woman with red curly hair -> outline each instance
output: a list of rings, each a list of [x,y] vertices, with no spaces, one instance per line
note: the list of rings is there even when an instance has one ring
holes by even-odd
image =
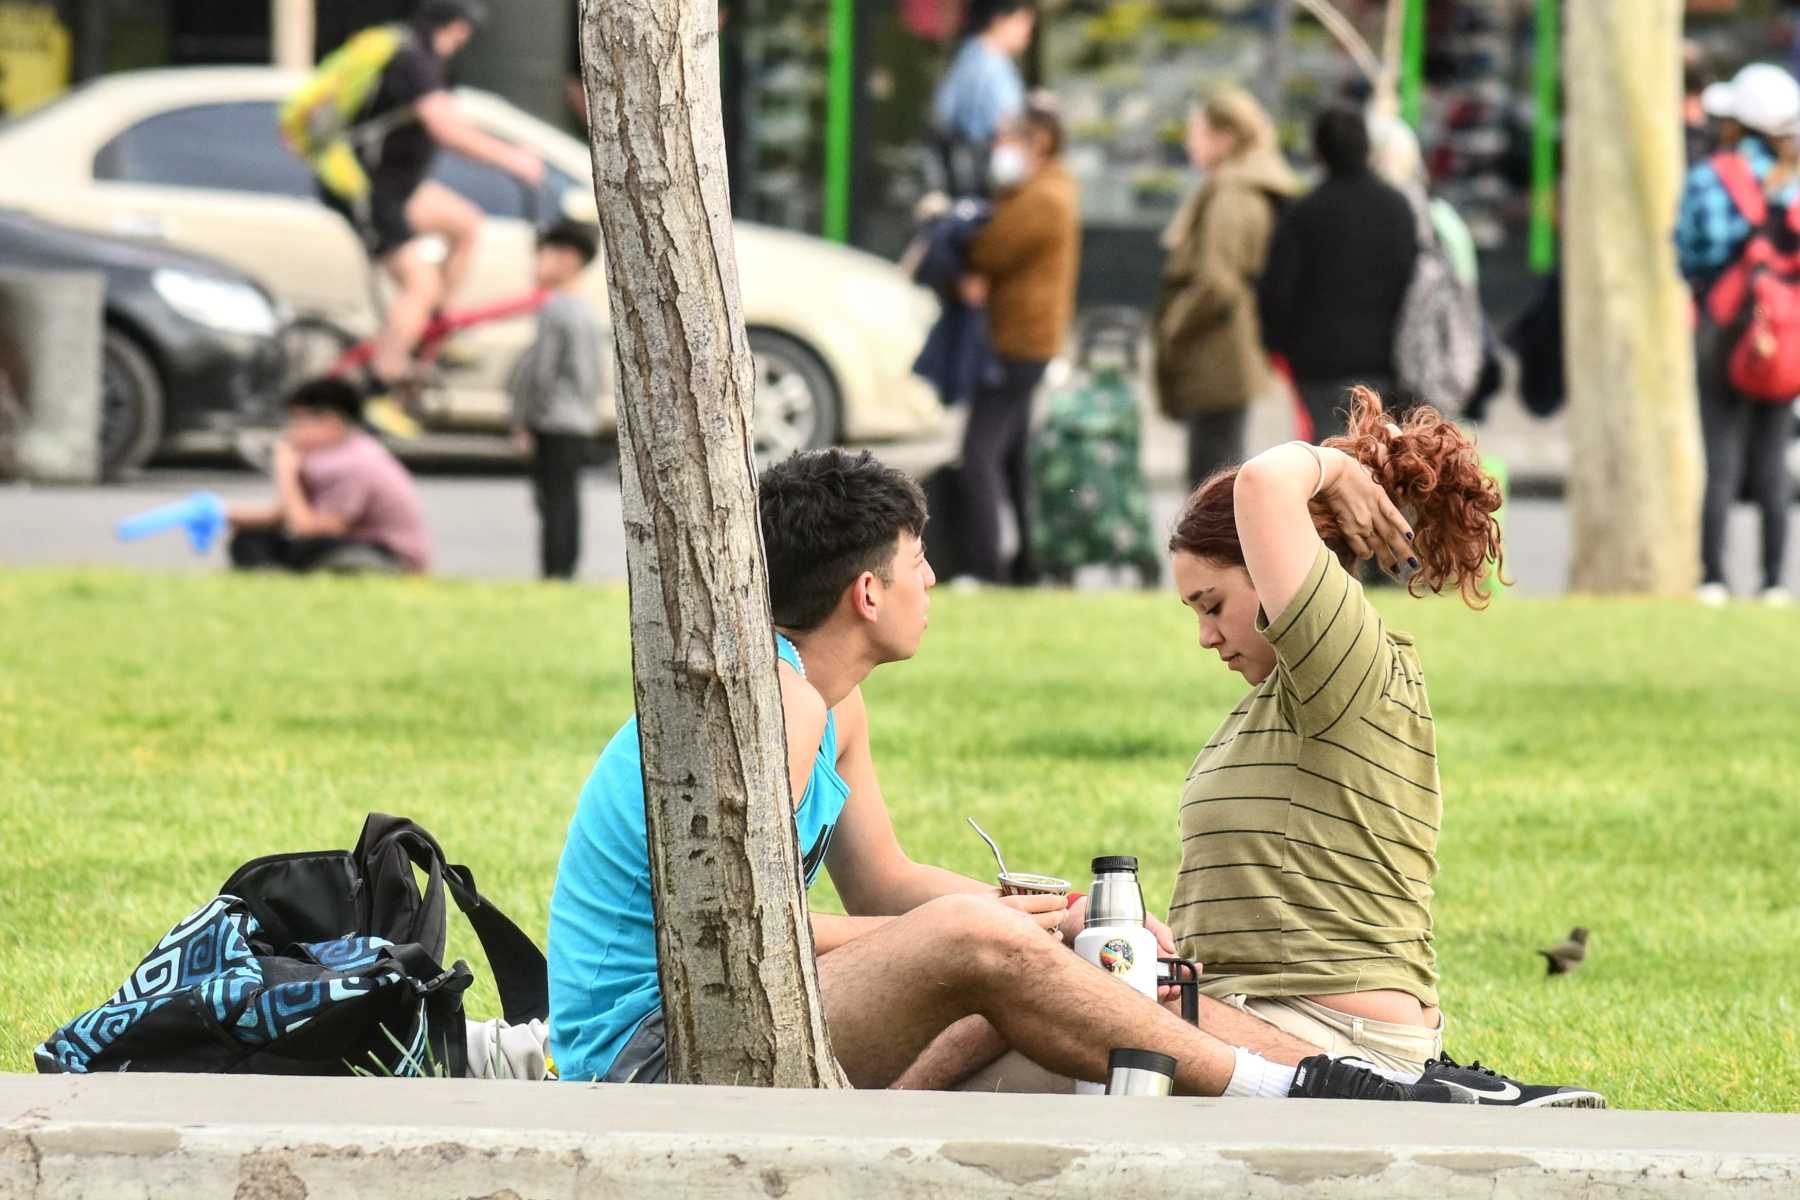
[[[1196,758],[1180,799],[1183,858],[1168,917],[1183,954],[1204,964],[1203,992],[1331,1054],[1362,1059],[1405,1081],[1428,1075],[1491,1103],[1596,1107],[1605,1102],[1592,1091],[1526,1085],[1445,1059],[1434,953],[1432,903],[1442,809],[1435,728],[1419,655],[1410,636],[1388,628],[1355,577],[1358,562],[1369,558],[1407,581],[1410,594],[1455,588],[1472,608],[1486,605],[1486,579],[1500,571],[1499,492],[1464,433],[1424,406],[1393,424],[1374,391],[1355,388],[1348,433],[1317,445],[1286,443],[1208,479],[1190,496],[1169,543],[1178,593],[1198,617],[1200,642],[1252,686]]]

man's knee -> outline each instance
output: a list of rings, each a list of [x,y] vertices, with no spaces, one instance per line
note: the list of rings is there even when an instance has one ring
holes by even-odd
[[[1020,969],[1020,957],[1040,949],[1059,948],[1060,944],[1043,933],[1035,924],[996,902],[993,898],[976,894],[953,894],[933,900],[916,910],[923,924],[921,935],[958,947],[954,959],[970,979],[1014,976]]]
[[[414,247],[409,246],[395,252],[387,264],[388,271],[401,295],[410,299],[434,301],[442,290],[442,273],[435,265],[425,261]]]

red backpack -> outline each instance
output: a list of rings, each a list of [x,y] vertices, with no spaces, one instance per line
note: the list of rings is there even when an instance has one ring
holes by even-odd
[[[1800,205],[1789,206],[1780,220],[1772,219],[1770,207],[1749,163],[1738,153],[1719,153],[1710,160],[1735,207],[1752,227],[1752,234],[1737,257],[1712,286],[1705,297],[1708,316],[1725,331],[1730,343],[1726,376],[1733,387],[1753,399],[1772,404],[1788,404],[1800,395],[1800,249],[1783,253],[1775,241],[1784,231],[1800,239]]]

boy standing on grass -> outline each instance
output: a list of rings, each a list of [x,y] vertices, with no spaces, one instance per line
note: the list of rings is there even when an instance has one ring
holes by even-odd
[[[600,325],[596,312],[575,290],[581,276],[597,255],[597,233],[591,226],[564,220],[545,230],[538,239],[535,272],[536,286],[551,294],[539,313],[536,339],[516,363],[509,383],[515,444],[531,460],[534,497],[541,518],[541,571],[545,579],[572,579],[580,551],[579,472],[599,428],[598,399],[602,385]]]

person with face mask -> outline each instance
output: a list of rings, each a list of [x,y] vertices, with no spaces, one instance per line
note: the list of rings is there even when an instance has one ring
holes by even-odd
[[[997,362],[976,389],[965,433],[961,473],[964,525],[960,541],[966,567],[976,578],[991,582],[1030,583],[1035,575],[1029,559],[1029,479],[1027,453],[1032,398],[1050,360],[1062,349],[1073,313],[1079,251],[1077,184],[1061,162],[1062,128],[1055,114],[1035,107],[1003,131],[992,152],[989,171],[998,192],[990,221],[971,245],[960,297],[967,303],[986,306],[989,336]],[[1020,553],[1009,570],[1001,561],[1000,510],[1009,500],[1019,528]]]
[[[926,166],[929,190],[960,197],[984,195],[1000,184],[984,176],[990,152],[1001,130],[1027,110],[1026,88],[1017,61],[1031,45],[1036,22],[1036,0],[978,0],[969,7],[965,24],[966,35],[950,67],[934,91]]]

